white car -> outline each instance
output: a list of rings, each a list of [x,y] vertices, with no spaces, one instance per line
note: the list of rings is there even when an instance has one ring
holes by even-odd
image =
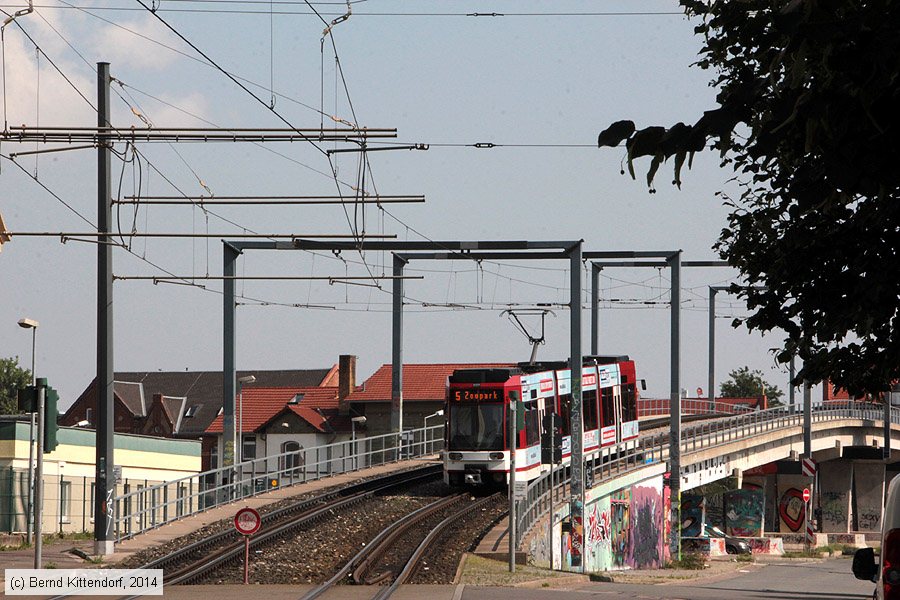
[[[854,576],[859,579],[874,581],[877,585],[872,599],[879,600],[900,600],[900,477],[895,477],[891,482],[888,490],[887,501],[883,512],[882,525],[881,564],[876,563],[873,548],[862,548],[855,553],[852,568]]]

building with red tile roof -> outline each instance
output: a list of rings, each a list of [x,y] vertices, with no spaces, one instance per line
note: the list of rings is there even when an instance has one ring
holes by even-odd
[[[425,364],[404,364],[402,390],[403,396],[403,424],[405,429],[423,427],[424,418],[443,409],[448,378],[456,369],[489,368],[498,368],[516,366],[510,363],[429,363]],[[349,395],[348,402],[352,413],[366,416],[368,432],[372,435],[390,432],[391,390],[392,364],[384,364],[357,389]],[[438,421],[432,420],[428,425],[436,425]]]

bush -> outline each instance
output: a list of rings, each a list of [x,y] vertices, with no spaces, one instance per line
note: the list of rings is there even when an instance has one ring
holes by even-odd
[[[674,560],[666,564],[666,568],[674,569],[697,570],[701,570],[707,568],[706,556],[699,553],[683,553],[681,560]]]

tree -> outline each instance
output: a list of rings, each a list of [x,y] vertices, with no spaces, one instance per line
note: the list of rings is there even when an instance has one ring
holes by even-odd
[[[646,177],[652,193],[653,179],[661,163],[674,156],[674,184],[679,185],[682,165],[710,143],[733,170],[742,191],[739,198],[723,197],[732,211],[714,249],[755,288],[732,289],[746,299],[751,315],[742,322],[752,331],[784,330],[784,346],[775,359],[784,364],[795,354],[804,362],[794,382],[829,380],[854,394],[884,390],[887,384],[900,378],[900,169],[896,168],[900,154],[900,34],[900,2],[886,0],[680,0],[688,16],[700,20],[694,31],[705,40],[696,66],[713,71],[718,107],[704,113],[695,124],[636,129],[630,121],[620,121],[601,133],[597,144],[615,146],[625,140],[629,169],[634,178],[633,160],[646,155],[652,158]]]
[[[769,407],[782,406],[781,398],[784,393],[776,386],[770,384],[764,380],[762,372],[758,370],[750,371],[749,367],[745,366],[729,372],[729,379],[720,384],[720,397],[731,398],[752,398],[766,395]]]
[[[32,375],[30,370],[23,369],[18,366],[18,357],[11,358],[0,358],[0,414],[19,414],[17,398],[17,390],[31,384],[32,380]]]

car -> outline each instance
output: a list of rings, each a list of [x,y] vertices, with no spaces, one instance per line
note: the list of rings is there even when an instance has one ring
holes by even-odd
[[[900,600],[900,477],[895,477],[890,483],[882,519],[881,564],[876,563],[873,548],[862,548],[856,551],[853,558],[852,571],[856,579],[867,580],[877,583],[873,596],[873,600]]]
[[[718,527],[706,524],[704,528],[704,536],[712,538],[724,538],[726,550],[727,554],[752,554],[751,546],[743,539],[728,535]]]

